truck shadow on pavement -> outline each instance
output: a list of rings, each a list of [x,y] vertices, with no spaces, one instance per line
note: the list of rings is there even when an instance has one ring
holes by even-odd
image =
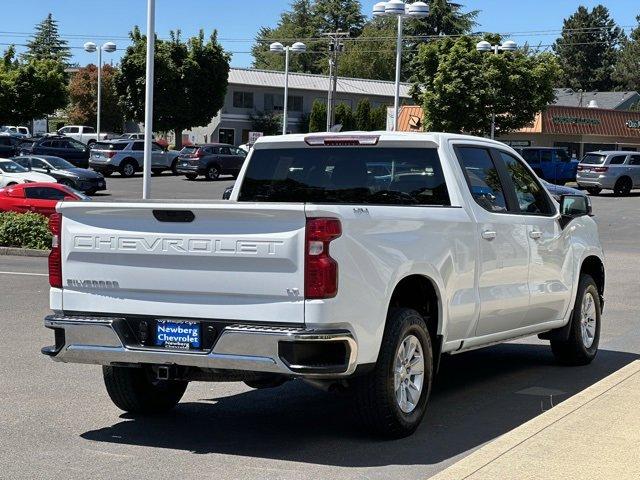
[[[564,367],[556,365],[547,345],[506,344],[445,358],[434,387],[426,417],[417,432],[411,437],[393,441],[383,441],[363,434],[353,419],[353,408],[348,396],[319,391],[299,381],[289,382],[279,388],[249,391],[227,397],[202,399],[198,402],[182,403],[170,414],[162,417],[133,417],[123,413],[122,421],[110,426],[84,433],[80,436],[86,440],[182,450],[198,454],[214,453],[348,467],[370,467],[388,465],[430,465],[443,462],[452,463],[454,457],[475,448],[524,423],[638,358],[635,354],[601,350],[593,364],[585,367]]]

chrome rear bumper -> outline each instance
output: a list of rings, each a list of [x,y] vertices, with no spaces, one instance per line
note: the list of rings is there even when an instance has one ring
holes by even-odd
[[[57,344],[42,348],[42,353],[59,362],[108,365],[129,364],[176,365],[212,369],[263,372],[309,377],[339,377],[351,375],[356,369],[357,345],[349,330],[311,330],[298,328],[245,325],[232,325],[223,329],[210,351],[183,351],[127,344],[125,340],[126,322],[124,318],[91,317],[65,317],[52,315],[45,318],[44,325],[54,330]],[[293,361],[283,351],[290,352],[293,344],[303,349],[311,345],[317,351],[330,343],[344,344],[345,357],[342,365],[308,365]]]

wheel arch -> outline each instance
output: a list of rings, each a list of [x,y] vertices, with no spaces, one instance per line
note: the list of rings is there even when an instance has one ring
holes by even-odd
[[[587,274],[593,278],[597,286],[602,306],[604,305],[605,274],[604,262],[597,255],[589,255],[582,261],[580,269],[580,275]]]

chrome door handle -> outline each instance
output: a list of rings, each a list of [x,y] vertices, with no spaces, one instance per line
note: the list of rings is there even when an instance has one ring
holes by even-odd
[[[481,233],[482,238],[489,241],[494,240],[496,237],[496,232],[494,231],[486,230]]]
[[[530,231],[529,234],[530,238],[536,240],[541,238],[542,237],[542,233],[541,231],[533,230],[534,231]]]

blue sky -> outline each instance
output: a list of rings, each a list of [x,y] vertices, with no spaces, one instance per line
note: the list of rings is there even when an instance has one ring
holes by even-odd
[[[3,50],[8,43],[22,44],[33,30],[33,26],[51,12],[59,22],[62,35],[68,39],[76,61],[82,65],[96,60],[94,56],[84,53],[81,47],[85,41],[105,42],[113,39],[120,47],[126,47],[126,37],[132,26],[138,24],[144,30],[146,22],[146,0],[117,0],[103,1],[71,0],[21,0],[7,2],[3,7],[3,14],[0,21],[0,46]],[[194,34],[202,27],[207,32],[217,28],[222,42],[226,49],[233,52],[232,66],[251,66],[251,57],[249,53],[253,38],[259,27],[275,25],[281,11],[288,7],[290,0],[172,0],[156,0],[156,29],[160,37],[166,37],[170,30],[181,29],[185,36]],[[622,26],[631,26],[635,24],[635,17],[640,14],[640,2],[636,0],[581,1],[567,0],[458,0],[469,9],[481,10],[478,30],[513,33],[512,38],[519,43],[526,41],[535,44],[552,44],[562,25],[562,19],[570,14],[581,4],[590,7],[602,2],[609,8],[614,19]],[[363,10],[368,13],[377,0],[362,0]],[[117,61],[121,52],[107,57]]]

